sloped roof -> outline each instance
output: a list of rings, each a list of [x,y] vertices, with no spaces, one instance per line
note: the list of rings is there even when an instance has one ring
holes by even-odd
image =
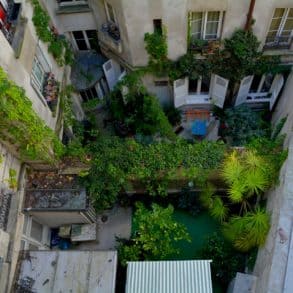
[[[126,293],[206,293],[212,293],[212,285],[210,265],[211,260],[188,260],[186,261],[152,261],[130,262],[128,264],[127,272]]]

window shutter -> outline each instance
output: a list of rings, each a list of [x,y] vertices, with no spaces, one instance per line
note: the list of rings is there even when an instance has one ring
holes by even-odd
[[[185,99],[188,95],[188,79],[186,76],[185,78],[179,79],[174,81],[173,87],[174,91],[174,103],[175,107],[179,107],[185,104]]]
[[[277,74],[274,79],[271,87],[269,93],[271,94],[270,101],[270,111],[273,108],[279,94],[284,84],[284,79],[283,75],[279,74]]]
[[[106,79],[110,90],[113,90],[117,82],[117,80],[112,60],[111,59],[109,60],[103,64],[103,68]]]
[[[226,79],[219,76],[215,74],[212,74],[211,79],[210,93],[210,97],[213,103],[217,106],[221,108],[223,108],[225,100],[227,90],[228,86],[229,80]]]
[[[238,92],[237,97],[235,102],[235,106],[237,106],[246,102],[246,99],[248,95],[253,79],[253,75],[249,75],[251,76],[247,76],[242,79]]]

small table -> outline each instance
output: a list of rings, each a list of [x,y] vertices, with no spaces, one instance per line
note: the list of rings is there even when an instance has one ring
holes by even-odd
[[[192,122],[191,129],[192,134],[198,136],[205,136],[207,132],[207,125],[206,127],[207,122],[204,120],[197,120],[197,119]]]

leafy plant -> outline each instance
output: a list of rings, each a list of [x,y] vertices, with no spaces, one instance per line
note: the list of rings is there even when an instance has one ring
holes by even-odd
[[[36,32],[39,38],[44,42],[49,44],[48,51],[52,54],[56,61],[59,66],[63,66],[65,64],[73,64],[73,53],[70,46],[68,42],[65,38],[63,39],[54,32],[54,26],[51,30],[50,25],[50,18],[48,14],[41,6],[38,0],[31,0],[34,9],[33,14],[32,20],[34,25],[36,29]]]
[[[241,251],[248,251],[254,247],[258,247],[264,245],[266,238],[270,228],[270,223],[269,216],[266,211],[260,208],[256,208],[253,212],[249,212],[243,215],[242,217],[238,216],[233,216],[228,223],[223,225],[223,232],[226,238],[230,240],[237,249]]]
[[[2,139],[17,147],[22,158],[27,161],[31,160],[34,161],[39,160],[45,162],[51,163],[62,156],[63,152],[63,146],[56,134],[48,127],[45,124],[33,110],[31,101],[26,96],[24,90],[16,85],[8,79],[6,74],[0,67],[0,114],[1,118],[0,127],[0,131]]]
[[[122,265],[126,265],[126,261],[141,260],[156,260],[165,259],[169,256],[175,253],[178,253],[178,249],[174,248],[174,242],[183,241],[190,241],[190,237],[187,232],[186,228],[181,224],[178,223],[173,220],[172,216],[174,209],[170,204],[167,208],[163,208],[156,204],[152,204],[151,211],[145,208],[142,203],[136,203],[136,211],[134,215],[133,225],[135,228],[130,242],[119,247],[118,250],[120,253],[119,258]]]
[[[10,167],[9,172],[9,179],[7,181],[9,185],[10,188],[12,189],[16,189],[17,187],[17,177],[16,179],[17,173],[15,169],[11,169]]]
[[[164,110],[165,114],[167,117],[169,122],[172,126],[176,126],[176,125],[180,124],[181,120],[181,111],[177,108],[173,107],[175,106],[171,106],[165,109]]]
[[[227,139],[231,139],[231,144],[234,146],[242,146],[246,144],[251,140],[256,137],[265,136],[267,132],[268,126],[266,126],[264,122],[261,118],[259,114],[253,111],[245,104],[241,104],[241,105],[231,108],[224,111],[224,117],[221,123],[225,123],[225,128],[223,131],[223,136],[227,138]]]
[[[225,241],[217,232],[207,238],[206,244],[204,248],[201,252],[201,259],[212,259],[211,267],[212,271],[213,279],[217,280],[226,286],[228,285],[230,281],[234,278],[237,272],[244,272],[245,264],[245,255],[237,251],[233,248],[229,242]]]

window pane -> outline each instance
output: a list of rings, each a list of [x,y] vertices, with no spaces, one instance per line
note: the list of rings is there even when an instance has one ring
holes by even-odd
[[[284,26],[284,30],[291,31],[293,28],[293,19],[287,19]]]
[[[273,19],[271,23],[269,31],[270,29],[270,31],[274,30],[278,30],[279,27],[281,22],[281,18],[277,19]]]
[[[255,75],[253,78],[253,80],[251,85],[250,90],[249,92],[254,93],[256,93],[261,80],[261,77],[263,76],[259,75]]]
[[[273,81],[273,77],[275,77],[271,74],[267,74],[265,78],[265,80],[262,87],[261,92],[268,92],[270,89],[271,85]]]
[[[206,28],[206,38],[208,39],[213,38],[217,38],[217,33],[218,25],[217,21],[216,23],[212,22],[213,23],[207,23]]]
[[[192,12],[191,15],[191,20],[202,20],[202,12]]]
[[[273,18],[282,18],[283,15],[285,10],[284,8],[276,8],[274,14]]]
[[[80,94],[84,102],[88,101],[88,99],[85,91],[80,91]]]
[[[189,92],[191,93],[195,93],[197,92],[197,88],[198,80],[196,79],[194,80],[190,79],[189,82]]]
[[[88,48],[85,40],[76,40],[76,43],[79,50],[88,50]]]
[[[32,238],[33,238],[40,242],[42,241],[42,234],[43,228],[42,230],[42,225],[33,220],[32,219],[31,233],[30,233]]]
[[[84,39],[83,32],[81,31],[75,31],[71,32],[73,33],[75,39]]]
[[[289,18],[293,18],[293,8],[291,8],[288,15]]]
[[[207,21],[219,21],[220,12],[208,12]]]
[[[210,82],[210,78],[206,77],[204,77],[201,82],[201,92],[203,93],[207,93],[209,92]]]
[[[194,35],[200,37],[202,25],[202,21],[201,20],[199,21],[191,21],[191,26],[190,31],[191,29],[191,33],[192,37]]]

